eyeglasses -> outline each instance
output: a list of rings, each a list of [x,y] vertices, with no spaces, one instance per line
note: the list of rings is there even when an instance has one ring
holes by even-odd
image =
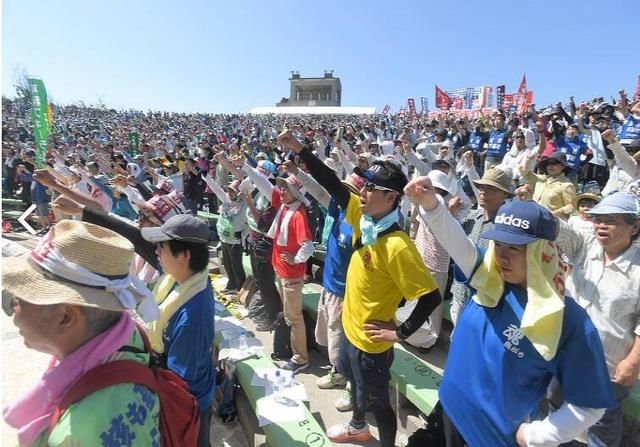
[[[398,192],[392,189],[377,185],[371,182],[366,182],[365,181],[364,186],[365,191],[370,192],[372,192],[376,190],[390,192],[394,192]]]

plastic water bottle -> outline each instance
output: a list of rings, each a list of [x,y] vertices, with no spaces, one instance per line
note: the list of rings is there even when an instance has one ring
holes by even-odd
[[[281,393],[282,377],[280,369],[276,369],[275,373],[275,377],[272,384],[274,395],[278,395]]]
[[[238,341],[238,349],[244,352],[245,351],[248,349],[246,334],[243,333],[239,336]]]

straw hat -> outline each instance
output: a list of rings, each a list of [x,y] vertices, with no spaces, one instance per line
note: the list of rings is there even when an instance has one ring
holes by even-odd
[[[36,305],[47,305],[63,303],[115,311],[125,310],[115,293],[106,291],[103,287],[86,286],[51,273],[39,265],[35,259],[46,256],[53,248],[68,261],[77,264],[95,274],[113,279],[127,277],[135,249],[127,239],[108,229],[89,223],[64,219],[55,225],[31,253],[3,263],[2,281],[4,290],[14,297]]]

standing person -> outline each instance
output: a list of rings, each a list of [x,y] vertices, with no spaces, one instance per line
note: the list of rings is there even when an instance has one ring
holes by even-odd
[[[242,262],[243,248],[243,233],[246,229],[246,205],[240,196],[240,180],[234,180],[225,186],[226,192],[210,177],[203,177],[207,185],[220,201],[219,216],[216,225],[222,248],[222,262],[228,277],[228,282],[225,289],[231,292],[236,292],[240,290],[245,281],[246,276]]]
[[[64,220],[55,225],[30,254],[4,263],[2,272],[3,298],[12,300],[9,310],[27,348],[52,355],[49,366],[37,383],[16,402],[4,409],[3,416],[7,423],[18,430],[19,445],[47,446],[84,445],[116,445],[133,439],[141,445],[158,445],[160,438],[159,418],[160,404],[157,395],[145,387],[131,383],[123,383],[103,388],[85,397],[62,412],[54,426],[52,421],[68,390],[86,373],[101,365],[118,360],[131,360],[148,366],[151,357],[145,351],[142,337],[127,309],[133,304],[145,301],[157,310],[150,293],[144,284],[128,273],[134,253],[133,247],[126,239],[107,229],[83,222]]]
[[[333,197],[310,176],[296,167],[292,161],[288,161],[283,164],[289,175],[294,175],[323,208],[327,209],[327,219],[324,225],[331,225],[327,238],[322,283],[323,288],[318,306],[318,314],[315,331],[316,340],[319,345],[326,346],[330,363],[332,367],[328,374],[319,379],[317,384],[320,389],[326,389],[345,386],[345,390],[335,404],[336,408],[340,411],[347,411],[352,410],[350,386],[344,373],[340,368],[340,345],[343,334],[341,318],[346,282],[346,275],[352,252],[352,228],[346,221],[346,210],[339,207]],[[352,173],[344,183],[355,195],[359,189],[356,185],[364,186],[363,179]]]
[[[556,147],[556,151],[565,154],[567,160],[566,164],[568,168],[567,177],[575,184],[577,184],[578,171],[580,170],[581,157],[588,149],[587,144],[580,133],[578,124],[574,123],[569,125],[565,131],[565,135],[558,136],[555,140]]]
[[[31,150],[28,150],[24,153],[22,163],[18,165],[17,174],[19,176],[22,186],[21,198],[25,205],[30,206],[32,202],[31,199],[31,185],[33,173],[35,170],[35,151]]]
[[[586,235],[593,234],[594,230],[593,220],[589,213],[590,210],[602,200],[602,197],[598,194],[594,192],[584,192],[576,197],[576,207],[578,214],[570,217],[568,221],[569,226],[578,233],[582,233]]]
[[[275,180],[273,175],[276,170],[275,165],[267,160],[259,160],[255,169],[238,158],[234,162],[239,166],[235,166],[221,156],[220,165],[224,167],[238,179],[244,178],[242,168],[248,177],[241,184],[240,189],[244,188],[243,184],[253,183],[258,192],[253,199],[247,194],[243,194],[243,199],[247,205],[247,221],[249,232],[247,240],[252,272],[255,277],[259,293],[253,296],[249,305],[249,317],[255,322],[257,331],[269,331],[273,329],[278,313],[282,311],[282,300],[275,284],[275,273],[272,258],[273,239],[267,234],[279,209],[270,203],[275,189],[273,184]]]
[[[373,412],[379,429],[381,446],[394,446],[397,427],[396,416],[389,402],[389,384],[394,342],[405,339],[418,329],[441,301],[436,282],[424,265],[412,241],[399,227],[399,206],[403,189],[408,180],[398,165],[389,161],[375,161],[367,171],[357,168],[354,172],[366,180],[359,196],[350,192],[330,168],[313,155],[311,143],[303,147],[287,129],[278,137],[281,144],[298,153],[305,162],[311,174],[329,193],[340,207],[346,210],[346,222],[352,226],[354,250],[347,273],[342,318],[344,333],[340,350],[340,367],[351,383],[353,412],[351,420],[328,429],[327,436],[334,442],[363,442],[371,437],[365,418],[366,412]],[[394,315],[403,297],[409,300],[419,299],[418,304],[407,320],[398,327],[394,321]]]
[[[52,223],[49,217],[50,212],[49,209],[49,204],[51,200],[51,197],[46,186],[36,180],[32,176],[32,181],[30,185],[31,189],[30,193],[31,195],[31,202],[36,205],[36,210],[38,217],[38,221],[41,232],[46,231]]]
[[[183,174],[184,196],[187,198],[190,211],[193,216],[197,215],[198,207],[204,195],[205,183],[202,177],[202,173],[193,159],[189,158],[185,160],[185,169]]]
[[[525,157],[530,156],[528,168],[533,169],[535,165],[534,157],[538,155],[540,148],[535,148],[535,146],[527,146],[525,142],[525,135],[521,128],[514,132],[514,143],[509,151],[505,155],[501,163],[496,167],[506,172],[511,174],[514,181],[514,185],[520,184],[523,179],[518,168],[523,162]],[[543,142],[544,138],[539,141]]]
[[[565,154],[559,152],[555,152],[548,157],[539,162],[539,169],[547,175],[536,174],[531,171],[529,167],[533,155],[528,155],[523,159],[523,163],[520,168],[522,176],[528,184],[533,187],[533,200],[551,211],[554,215],[566,220],[573,213],[574,209],[576,193],[576,189],[574,184],[566,175],[569,170]]]
[[[508,144],[510,139],[511,133],[508,126],[505,125],[505,116],[503,110],[498,110],[493,117],[493,126],[489,133],[487,149],[480,153],[482,157],[484,154],[484,171],[496,166],[501,163],[508,149]]]
[[[573,299],[565,296],[564,271],[560,249],[554,242],[559,224],[548,210],[533,202],[512,201],[499,208],[493,229],[481,235],[491,241],[486,251],[479,248],[464,235],[463,231],[437,196],[430,179],[422,177],[411,182],[405,190],[441,243],[450,254],[473,290],[473,296],[458,317],[439,394],[443,410],[443,427],[447,446],[554,446],[571,440],[598,420],[614,402],[598,332],[586,313]],[[544,396],[553,376],[559,381],[567,400],[559,410],[543,420],[530,422],[530,417]]]
[[[619,447],[622,438],[623,418],[622,404],[640,375],[640,247],[634,243],[640,235],[640,209],[638,196],[624,192],[617,192],[606,197],[587,212],[593,221],[593,231],[589,234],[577,231],[561,221],[558,240],[564,252],[575,267],[572,271],[570,287],[578,303],[584,308],[596,327],[603,345],[606,363],[616,399],[615,405],[609,408],[598,422],[588,430],[588,446]]]
[[[480,248],[486,249],[489,241],[480,237],[481,233],[493,229],[495,217],[499,208],[503,205],[508,198],[513,197],[511,176],[498,168],[491,168],[485,172],[481,179],[473,180],[473,184],[477,190],[478,209],[471,212],[461,223],[462,228],[469,239]],[[452,298],[450,312],[453,324],[456,325],[460,313],[469,297],[470,289],[455,277],[451,288]]]
[[[283,368],[291,371],[295,374],[309,366],[309,357],[307,347],[306,330],[302,312],[302,291],[306,269],[306,263],[313,253],[314,249],[305,206],[306,202],[301,183],[291,176],[286,178],[276,177],[277,188],[273,193],[271,202],[274,207],[278,207],[278,211],[267,234],[274,241],[271,259],[280,284],[280,291],[282,299],[285,321],[291,329],[291,345],[293,356]]]
[[[2,191],[9,199],[14,197],[17,185],[16,182],[16,170],[20,161],[18,157],[15,149],[11,148],[8,152],[3,164],[3,175],[6,180],[6,191]]]
[[[436,281],[440,296],[444,296],[448,278],[450,258],[448,254],[442,247],[428,227],[418,214],[415,222],[416,228],[414,241],[417,249],[424,263]],[[441,304],[431,313],[427,321],[413,334],[405,340],[409,344],[418,348],[425,352],[436,344],[442,327],[443,305]],[[446,174],[435,168],[426,175],[432,180],[438,194],[448,202],[455,203],[456,209],[462,203],[461,199],[450,194]],[[396,319],[402,322],[410,315],[417,304],[417,301],[410,301],[396,311]]]

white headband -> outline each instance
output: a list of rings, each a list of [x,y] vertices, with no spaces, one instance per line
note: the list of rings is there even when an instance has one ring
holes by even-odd
[[[69,261],[50,243],[50,237],[44,237],[31,254],[31,259],[45,270],[68,281],[91,287],[102,287],[105,291],[114,293],[123,307],[136,311],[145,322],[150,322],[160,318],[160,310],[151,292],[141,280],[130,274],[120,279],[110,279],[92,272],[78,264]]]

